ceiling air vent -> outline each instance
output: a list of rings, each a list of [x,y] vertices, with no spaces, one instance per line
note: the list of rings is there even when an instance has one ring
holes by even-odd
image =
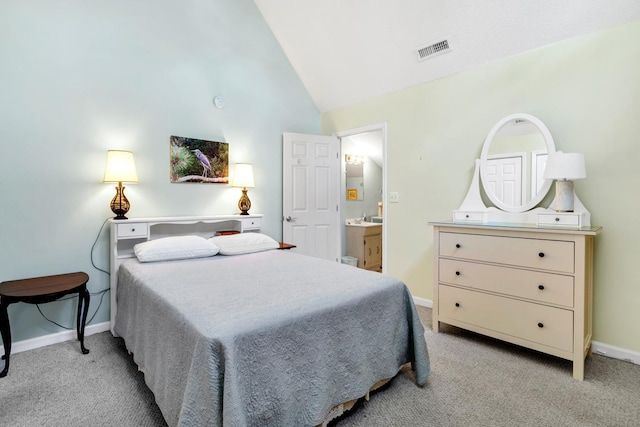
[[[443,38],[428,45],[420,48],[416,49],[418,60],[421,61],[449,52],[452,50],[449,39],[447,38]]]

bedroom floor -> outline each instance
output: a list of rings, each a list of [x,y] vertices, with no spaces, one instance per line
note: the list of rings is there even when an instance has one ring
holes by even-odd
[[[424,388],[416,387],[411,370],[403,369],[393,381],[347,416],[330,424],[337,427],[358,426],[558,426],[636,426],[640,417],[640,407],[637,403],[640,392],[640,366],[596,355],[587,359],[584,383],[571,378],[571,364],[567,361],[518,347],[445,325],[438,335],[431,331],[431,309],[423,307],[417,308],[425,326],[432,367],[431,376]],[[0,425],[15,426],[41,425],[46,426],[161,426],[166,425],[151,393],[120,340],[106,332],[86,337],[86,345],[92,352],[85,356],[80,353],[78,342],[71,341],[12,355],[10,375],[0,380]]]
[[[417,311],[419,315],[421,321],[426,330],[431,330],[432,322],[432,311],[430,308],[422,306],[416,306]]]

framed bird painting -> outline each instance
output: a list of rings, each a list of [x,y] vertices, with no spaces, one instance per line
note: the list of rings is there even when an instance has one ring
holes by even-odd
[[[171,182],[219,183],[227,184],[229,180],[228,152],[229,153],[228,143],[175,136],[170,136],[170,178]]]

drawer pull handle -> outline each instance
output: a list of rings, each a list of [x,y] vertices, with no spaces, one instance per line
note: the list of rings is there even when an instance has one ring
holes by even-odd
[[[541,252],[537,255],[541,258],[542,258],[546,255],[542,252]]]
[[[459,248],[458,249],[462,246],[459,244],[454,245],[457,247],[455,248]]]
[[[539,286],[538,284],[538,288],[539,290],[543,290],[545,289],[544,285],[540,284]]]
[[[538,323],[538,327],[541,328],[545,327],[544,326],[543,323]]]
[[[556,222],[559,222],[560,220],[559,216],[558,218],[557,216],[555,219]]]
[[[460,307],[460,303],[456,302],[455,305],[456,307]]]
[[[132,227],[131,232],[135,232],[136,230],[137,229],[133,228]]]
[[[460,276],[461,273],[458,271],[457,271],[454,273],[458,276]]]

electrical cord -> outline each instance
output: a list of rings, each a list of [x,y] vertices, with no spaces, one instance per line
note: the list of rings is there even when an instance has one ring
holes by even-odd
[[[103,300],[103,296],[110,290],[105,288],[104,290],[94,293],[89,293],[92,295],[96,295],[100,294],[100,300],[98,306],[92,316],[86,321],[85,325],[89,325],[92,321],[98,312]],[[75,330],[75,327],[67,327],[60,324],[48,318],[41,310],[39,304],[36,304],[37,309],[43,318],[52,323],[63,329],[68,330]],[[71,299],[77,298],[77,296],[73,296],[68,298],[64,298],[56,301],[63,301]]]
[[[90,258],[92,266],[97,270],[106,274],[110,277],[110,272],[97,266],[94,261],[93,256],[94,249],[105,226],[110,217],[109,216],[102,224],[92,245],[90,252]],[[105,289],[101,290],[94,293],[89,292],[91,296],[100,295],[99,303],[95,311],[85,324],[88,325],[92,322],[100,308],[102,304],[104,295],[110,291],[110,287]],[[40,308],[39,304],[36,304],[37,309],[43,318],[52,323],[63,329],[70,330],[75,330],[75,328],[67,327],[60,324],[50,319],[44,315]],[[63,301],[78,298],[78,296],[71,296],[66,298],[62,298],[56,301]]]
[[[102,272],[110,276],[110,272],[107,270],[98,267],[95,263],[93,257],[93,253],[96,245],[104,227],[107,222],[110,218],[109,216],[103,223],[97,235],[91,248],[90,255],[91,263],[93,267],[97,270]]]

